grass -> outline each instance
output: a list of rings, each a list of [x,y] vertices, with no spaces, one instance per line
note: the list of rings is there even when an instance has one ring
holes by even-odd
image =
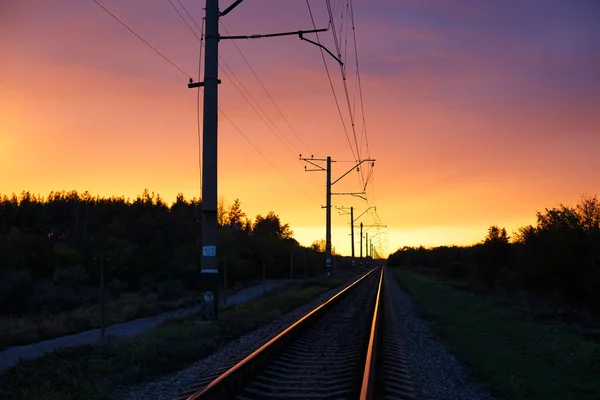
[[[16,346],[25,345],[62,336],[73,334],[101,327],[101,309],[99,304],[81,306],[71,310],[49,315],[45,314],[33,315],[28,315],[21,317],[4,316],[0,317],[0,350],[10,346]],[[180,298],[172,300],[159,300],[157,293],[137,293],[127,292],[116,298],[107,298],[106,305],[106,322],[107,326],[145,317],[154,316],[161,313],[193,306],[195,302],[193,295],[189,293]],[[226,291],[229,296],[253,285],[239,285]]]
[[[436,323],[432,325],[435,332],[441,336],[450,349],[467,367],[472,376],[486,385],[497,399],[600,399],[600,343],[585,340],[580,336],[569,331],[563,326],[522,320],[515,311],[491,303],[481,296],[460,290],[420,275],[401,270],[394,270],[395,277],[416,301],[423,316]]]
[[[100,346],[84,346],[60,350],[34,360],[26,360],[0,374],[0,398],[18,400],[64,400],[87,399],[99,400],[108,399],[112,391],[120,385],[142,382],[183,367],[190,363],[208,355],[224,343],[251,331],[312,300],[318,295],[345,282],[343,276],[330,280],[314,279],[300,285],[294,290],[284,287],[256,300],[234,306],[221,311],[219,321],[203,322],[191,317],[184,320],[170,320],[158,327],[136,337]]]
[[[21,317],[0,317],[0,350],[9,346],[24,345],[100,327],[100,319],[101,313],[99,304],[78,307],[72,310],[49,315],[29,315]],[[107,299],[106,308],[106,320],[107,326],[139,318],[146,317],[181,308],[193,306],[193,299],[190,295],[177,299],[168,301],[159,299],[156,293],[141,294],[135,293],[125,293],[117,298]]]

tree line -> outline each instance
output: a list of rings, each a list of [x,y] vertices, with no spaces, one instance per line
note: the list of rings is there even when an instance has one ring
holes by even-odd
[[[103,265],[107,290],[114,296],[126,291],[154,291],[164,298],[174,298],[189,290],[196,290],[200,286],[201,200],[194,198],[187,201],[181,193],[170,206],[158,195],[146,190],[134,200],[122,197],[102,197],[74,191],[51,192],[46,198],[26,192],[16,195],[0,195],[0,315],[63,311],[97,299],[100,265]],[[242,209],[240,201],[236,199],[228,208],[220,200],[218,213],[219,227],[217,248],[220,268],[227,266],[227,281],[229,285],[250,282],[262,278],[264,268],[268,278],[288,278],[290,262],[293,258],[296,274],[311,277],[324,262],[324,255],[314,246],[308,248],[298,245],[288,224],[284,224],[274,212],[256,216],[253,222]]]
[[[482,242],[472,246],[444,246],[427,249],[423,247],[403,247],[388,257],[388,266],[426,267],[433,269],[440,274],[481,284],[490,289],[498,288],[512,292],[523,291],[556,304],[586,310],[600,317],[600,201],[595,197],[584,197],[574,206],[562,205],[536,213],[536,224],[520,227],[510,240],[505,228],[491,226]]]

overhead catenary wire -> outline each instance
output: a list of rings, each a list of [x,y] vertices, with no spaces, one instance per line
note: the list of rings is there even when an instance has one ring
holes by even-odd
[[[303,140],[298,133],[292,126],[289,121],[285,116],[273,98],[264,85],[262,81],[258,76],[239,47],[235,41],[233,41],[233,44],[248,67],[252,73],[265,93],[271,101],[281,117],[286,123],[290,129],[309,152],[309,153],[313,153]],[[221,20],[221,24],[223,28],[228,35],[230,34],[225,26]]]
[[[234,46],[258,82],[261,87],[273,104],[275,108],[291,130],[308,151],[311,152],[310,148],[305,143],[295,129],[294,129],[262,82],[237,44],[233,41]],[[246,92],[252,99],[270,122],[294,149],[297,154],[299,151],[285,136],[279,129],[275,123],[269,118],[268,114],[260,106],[238,78],[234,76],[234,77]],[[198,25],[185,6],[181,2],[180,0],[177,0],[180,5],[184,10],[195,25],[199,28]],[[194,31],[189,24],[188,24],[179,12],[178,13],[192,32]],[[228,35],[229,33],[227,29],[221,20],[220,21],[221,25]],[[220,58],[233,75],[233,71],[227,65],[221,57]],[[171,0],[168,0],[174,8],[175,8]],[[246,97],[245,99],[252,106]],[[245,97],[243,93],[240,92],[244,98]],[[224,71],[227,76],[226,71]]]
[[[107,13],[124,27],[130,31],[135,36],[149,47],[157,54],[170,64],[185,76],[190,79],[191,75],[187,73],[162,53],[154,46],[147,41],[131,28],[120,19],[97,0],[91,0]]]
[[[301,192],[310,200],[318,204],[321,204],[317,200],[308,195],[305,191],[302,190],[290,179],[272,162],[242,131],[219,107],[219,112],[223,115],[240,135],[259,153],[283,178],[294,187]]]
[[[360,100],[362,120],[362,131],[364,134],[365,141],[367,153],[367,156],[370,157],[370,153],[366,125],[366,120],[364,108],[364,101],[362,87],[360,71],[358,53],[358,47],[356,37],[356,32],[354,19],[353,2],[354,1],[350,0],[350,13],[352,28],[354,47],[356,58],[356,69],[358,88]]]
[[[186,19],[172,1],[173,0],[168,0],[168,1],[172,7],[176,12],[189,29],[198,40],[201,40],[200,37],[192,27]]]
[[[270,118],[251,93],[245,86],[225,61],[219,56],[220,59],[227,70],[229,70],[229,74],[220,66],[219,67],[235,88],[269,129],[282,144],[292,155],[296,155],[300,152],[278,128]],[[258,110],[260,110],[265,116],[261,115]],[[278,135],[276,131],[280,131]],[[233,78],[232,79],[229,75],[230,74]],[[253,102],[257,105],[255,106],[252,102]],[[266,121],[270,121],[270,124]]]
[[[346,125],[343,116],[335,90],[329,69],[322,49],[320,49],[321,54],[323,62],[325,68],[332,92],[345,135],[347,139],[350,149],[355,160],[359,160],[352,145]],[[306,2],[310,16],[314,29],[316,29],[316,25],[313,14],[312,9],[308,0]],[[314,33],[316,34],[317,43],[321,44],[318,33]],[[330,25],[333,25],[333,21],[330,19]]]
[[[219,68],[230,81],[234,87],[263,122],[286,149],[291,155],[296,155],[300,152],[297,147],[293,144],[271,119],[251,93],[236,75],[232,68],[226,62],[220,54],[219,57],[220,62]],[[193,28],[186,22],[186,26],[193,32]],[[178,12],[181,18],[185,21],[182,15]],[[196,38],[200,41],[200,38],[195,34]],[[170,4],[174,7],[173,3],[169,0]],[[201,41],[201,46],[203,45]]]
[[[290,179],[254,144],[222,109],[218,108],[219,111],[223,116],[248,143],[289,183],[310,200],[318,204],[320,203],[303,191]],[[201,56],[204,45],[203,41],[204,35],[204,18],[202,24],[201,33],[199,37],[195,35],[200,43],[198,75],[198,81],[201,81]],[[235,82],[221,66],[218,66],[233,85],[249,104],[262,120],[262,117],[241,90],[237,86]],[[199,149],[199,154],[201,154],[200,117],[200,92],[204,90],[198,86],[197,108]],[[230,73],[250,96],[259,108],[260,106],[241,82],[235,75],[233,71],[219,55],[220,60],[230,72]],[[180,4],[197,27],[198,25],[184,6]],[[192,32],[194,30],[187,22],[186,25]],[[266,122],[263,118],[263,121],[267,126],[272,129]],[[181,18],[186,22],[183,16],[178,12]],[[169,0],[172,6],[177,10],[171,1]],[[261,109],[267,118],[269,116]],[[199,155],[199,163],[201,163],[201,158]],[[282,140],[282,144],[286,145]]]
[[[186,13],[195,26],[201,31],[203,32],[204,25],[202,27],[202,29],[197,23],[185,6],[180,0],[176,0],[182,8]],[[203,24],[204,24],[204,17],[203,19]]]
[[[356,28],[354,18],[354,10],[352,0],[341,0],[341,2],[336,2],[332,8],[329,0],[326,0],[328,4],[328,13],[338,56],[342,58],[345,66],[341,68],[342,78],[346,95],[348,95],[347,86],[347,74],[346,67],[349,61],[347,43],[349,38],[348,29],[350,27],[352,31],[352,40],[355,59],[356,75],[351,105],[347,98],[350,116],[353,120],[352,122],[353,134],[356,134],[355,127],[355,123],[358,119],[356,105],[357,96],[360,101],[361,124],[360,137],[358,148],[359,154],[362,154],[364,144],[366,150],[367,158],[370,158],[370,151],[367,132],[363,93],[359,62]],[[365,193],[368,188],[369,195],[365,198],[368,208],[376,203],[375,188],[374,169],[372,165],[368,165],[366,172],[366,177],[363,175],[366,169],[362,168],[360,178],[362,182],[362,188]],[[337,34],[336,17],[338,11],[340,11],[340,3],[345,3],[346,13],[344,19],[344,11],[341,12],[340,35]],[[370,209],[369,214],[374,224],[381,224],[381,219],[378,214],[376,208]]]
[[[358,144],[354,119],[347,83],[346,72],[346,64],[340,64],[340,70],[342,77],[342,82],[347,105],[354,142],[356,147],[357,161],[361,159],[360,148]],[[330,0],[326,0],[327,9],[329,14],[330,21],[332,21],[332,32],[338,58],[342,59],[343,58],[341,50],[341,36],[338,40],[337,30],[334,21],[334,16]],[[364,178],[362,172],[359,174],[364,185]],[[344,9],[342,6],[342,16]]]

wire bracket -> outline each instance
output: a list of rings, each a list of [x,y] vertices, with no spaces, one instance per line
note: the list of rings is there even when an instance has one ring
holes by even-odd
[[[188,88],[204,87],[205,85],[206,84],[202,81],[203,82],[193,82],[192,78],[190,78],[190,80],[188,84]],[[221,80],[219,78],[216,83],[221,84]]]

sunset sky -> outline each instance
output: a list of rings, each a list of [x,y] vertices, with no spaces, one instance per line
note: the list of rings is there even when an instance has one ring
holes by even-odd
[[[389,241],[386,254],[406,245],[472,244],[484,238],[488,225],[497,224],[511,232],[534,221],[536,212],[562,203],[573,204],[582,195],[600,194],[600,6],[598,0],[353,0],[353,5],[369,152],[366,147],[358,96],[356,102],[356,130],[361,156],[377,159],[367,191],[368,202],[347,196],[334,196],[334,206],[354,206],[356,216],[374,204]],[[0,193],[30,191],[46,196],[53,190],[89,190],[91,194],[137,196],[147,187],[171,203],[179,191],[189,198],[201,196],[198,163],[197,90],[186,88],[189,77],[198,80],[198,41],[167,0],[98,0],[109,10],[185,72],[176,69],[90,0],[0,0]],[[238,197],[250,218],[273,210],[291,227],[297,240],[306,245],[325,237],[325,173],[306,171],[297,154],[334,158],[333,179],[350,169],[354,158],[345,134],[319,49],[293,36],[235,41],[269,94],[265,92],[231,40],[220,41],[220,54],[229,67],[221,75],[219,106],[246,138],[223,115],[219,115],[219,193],[229,205]],[[257,34],[314,28],[305,0],[246,0],[221,21],[231,34]],[[338,252],[350,254],[349,217],[333,210],[333,244]],[[325,56],[350,139],[354,145],[339,65]],[[357,93],[353,38],[348,30],[347,61],[348,91],[352,103]],[[348,0],[331,0],[337,32],[345,41]],[[359,175],[354,171],[334,186],[333,192],[362,191]],[[310,0],[317,28],[328,28],[328,13],[324,0]],[[180,0],[200,26],[205,0]],[[261,119],[236,88],[241,83],[266,113]],[[332,30],[318,36],[335,53]],[[360,221],[370,226],[376,217],[368,212]],[[234,0],[221,0],[221,10]],[[187,17],[177,0],[172,2]]]

